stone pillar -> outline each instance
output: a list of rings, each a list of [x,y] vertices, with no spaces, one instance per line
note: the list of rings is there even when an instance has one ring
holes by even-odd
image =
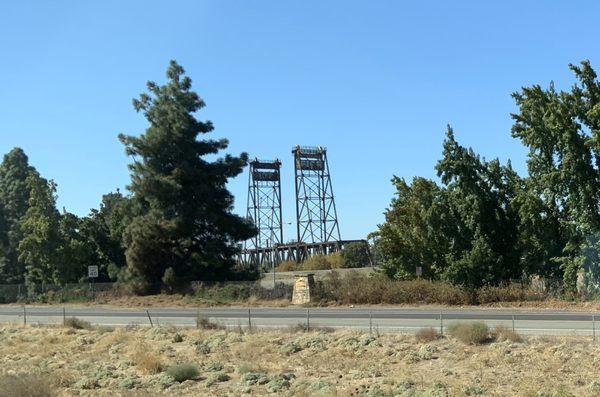
[[[314,286],[314,274],[304,274],[300,275],[295,275],[294,287],[293,288],[292,304],[297,305],[305,304],[310,302],[311,296],[311,290]]]

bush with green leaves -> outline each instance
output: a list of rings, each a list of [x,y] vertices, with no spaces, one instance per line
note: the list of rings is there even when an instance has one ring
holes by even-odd
[[[361,241],[359,242],[354,242],[346,244],[342,252],[342,256],[344,263],[344,267],[349,268],[356,268],[363,267],[371,265],[371,260],[369,252],[369,248],[366,241]]]
[[[197,367],[194,364],[188,363],[174,365],[168,368],[166,374],[178,382],[182,382],[188,380],[196,378],[199,374]]]

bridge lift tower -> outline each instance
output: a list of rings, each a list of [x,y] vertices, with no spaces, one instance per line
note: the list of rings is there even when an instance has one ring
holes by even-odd
[[[263,160],[255,159],[249,162],[249,179],[247,211],[247,216],[254,224],[258,230],[258,234],[253,238],[245,242],[244,251],[249,253],[246,262],[258,268],[280,262],[279,253],[275,248],[283,243],[283,232],[281,198],[280,160]]]
[[[326,251],[336,247],[326,243],[341,242],[340,233],[329,168],[326,148],[319,146],[315,147],[295,146],[292,151],[294,158],[296,205],[297,243],[321,243]]]

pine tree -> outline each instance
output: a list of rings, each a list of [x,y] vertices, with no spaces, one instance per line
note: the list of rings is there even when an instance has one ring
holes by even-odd
[[[36,284],[47,283],[55,283],[60,281],[60,274],[58,269],[60,265],[60,257],[59,253],[60,243],[60,234],[59,227],[60,215],[55,206],[55,184],[42,178],[31,175],[25,180],[30,191],[29,198],[29,205],[21,223],[23,237],[18,246],[19,255],[18,260],[26,266],[26,284],[32,289]]]
[[[0,248],[0,254],[4,255],[0,263],[0,280],[5,283],[24,283],[25,266],[19,259],[18,247],[23,235],[21,228],[21,223],[29,205],[30,188],[27,182],[28,177],[39,178],[37,171],[29,165],[27,156],[21,148],[15,148],[5,155],[0,166],[0,201],[2,205],[2,224],[0,224],[0,244],[4,248]]]
[[[156,292],[160,287],[166,270],[172,268],[166,278],[170,280],[214,279],[226,277],[233,265],[233,256],[237,251],[236,242],[249,238],[256,232],[250,223],[232,213],[233,198],[226,186],[227,180],[239,174],[248,161],[245,152],[238,157],[228,155],[213,162],[206,158],[228,147],[228,140],[197,139],[213,130],[212,122],[197,121],[194,114],[206,105],[191,88],[191,79],[184,75],[184,69],[172,60],[166,74],[169,82],[161,86],[151,81],[147,85],[148,91],[132,102],[136,110],[143,113],[149,123],[147,130],[139,137],[119,135],[126,148],[126,153],[135,159],[130,166],[132,179],[129,188],[133,194],[135,216],[125,232],[127,267],[126,278],[138,293]]]

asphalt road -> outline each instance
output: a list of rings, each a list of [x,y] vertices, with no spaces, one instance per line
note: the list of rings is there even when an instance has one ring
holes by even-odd
[[[153,325],[195,326],[198,315],[229,327],[247,327],[249,323],[253,327],[286,328],[309,322],[310,327],[373,329],[382,332],[413,332],[424,327],[446,328],[451,323],[461,321],[484,321],[493,327],[500,324],[524,334],[542,334],[555,335],[564,334],[592,336],[600,330],[600,326],[596,324],[596,320],[600,320],[600,313],[564,311],[530,311],[498,309],[445,309],[441,310],[396,308],[235,308],[226,307],[195,309],[134,309],[82,307],[69,307],[65,308],[58,306],[27,306],[24,313],[23,307],[13,306],[0,306],[0,323],[61,324],[64,317],[77,317],[88,321],[96,325],[121,326],[133,325],[150,326],[150,319]]]

